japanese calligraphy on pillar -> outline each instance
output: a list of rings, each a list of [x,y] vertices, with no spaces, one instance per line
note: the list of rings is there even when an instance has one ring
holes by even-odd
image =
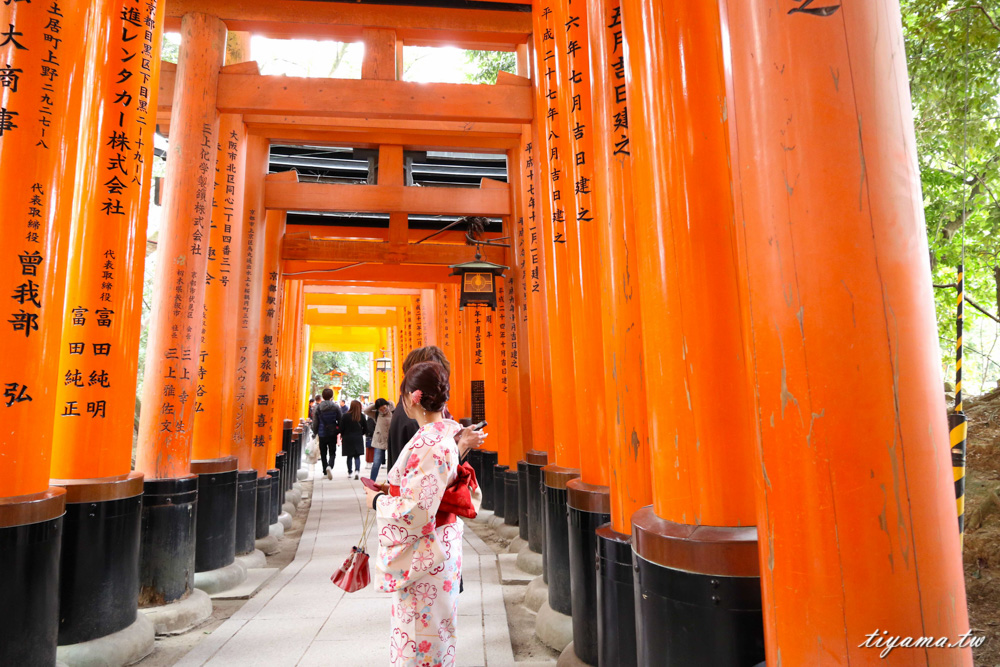
[[[4,307],[0,314],[0,425],[0,457],[4,462],[4,479],[0,480],[0,497],[42,492],[48,487],[52,416],[57,401],[53,387],[57,380],[60,319],[63,314],[67,241],[69,237],[81,88],[70,84],[78,80],[84,62],[83,27],[88,7],[85,2],[61,4],[52,0],[4,0],[0,7],[0,196],[4,205],[0,226],[0,291]]]
[[[5,154],[43,162],[42,151],[49,152],[52,141],[53,113],[65,112],[67,87],[56,81],[60,71],[60,36],[65,18],[59,5],[37,2],[30,5],[22,2],[6,2],[0,13],[0,135]],[[43,314],[56,311],[46,309],[46,279],[56,267],[50,265],[50,234],[45,234],[56,213],[49,204],[53,186],[40,175],[38,180],[28,176],[31,170],[15,171],[10,159],[4,159],[5,173],[3,186],[5,214],[3,223],[5,292],[12,300],[4,310],[7,338],[14,341],[15,348],[5,348],[5,353],[15,355],[42,349],[40,330]],[[27,375],[13,369],[4,373],[2,407],[9,409],[23,407],[43,393],[42,388],[29,382]],[[64,126],[66,118],[58,117],[56,127]]]
[[[535,159],[532,142],[526,142],[524,146],[524,169],[526,184],[526,203],[528,215],[527,226],[523,217],[518,219],[518,232],[522,257],[522,270],[528,271],[524,258],[525,246],[524,232],[526,225],[528,228],[528,243],[530,262],[530,290],[532,294],[541,293],[541,283],[540,270],[542,251],[539,244],[538,213],[534,175]],[[525,295],[527,295],[528,281],[524,280]]]
[[[244,148],[242,120],[238,115],[223,114],[220,119],[219,138],[216,149],[216,165],[212,200],[203,323],[201,332],[197,390],[195,402],[195,430],[193,456],[198,459],[211,459],[227,455],[232,450],[228,443],[222,444],[223,439],[231,440],[229,412],[245,411],[244,404],[232,405],[236,400],[236,371],[239,351],[232,348],[233,340],[238,339],[241,322],[243,287],[239,279],[242,266],[239,262],[243,223],[242,209]],[[248,348],[243,340],[239,347]],[[247,357],[245,348],[240,356]]]
[[[256,209],[250,208],[245,218],[246,229],[243,234],[244,243],[242,261],[242,278],[237,313],[238,320],[235,377],[232,443],[243,443],[247,437],[246,426],[248,419],[249,396],[251,384],[250,367],[252,354],[250,340],[252,336],[251,325],[253,282],[253,271],[255,252],[255,239],[257,224]]]
[[[161,29],[157,24],[157,2],[118,0],[106,52],[111,54],[100,86],[88,92],[101,112],[97,147],[82,146],[81,159],[96,161],[97,170],[78,175],[78,186],[83,193],[75,214],[77,229],[71,241],[57,399],[57,416],[109,420],[117,435],[131,442],[140,312],[140,302],[133,292],[142,279],[155,120],[151,120],[155,60],[150,56],[159,46]],[[101,427],[59,422],[55,427],[59,439],[74,440],[85,436],[118,439]],[[101,470],[95,461],[94,476],[121,472]],[[61,33],[50,20],[49,29]]]
[[[542,9],[542,15],[545,25],[542,35],[542,60],[545,95],[547,103],[546,107],[544,129],[548,151],[548,177],[550,184],[553,233],[553,242],[559,244],[566,243],[566,221],[563,195],[566,178],[564,172],[563,161],[570,156],[560,155],[560,147],[565,148],[560,121],[559,96],[565,92],[560,90],[556,68],[557,64],[557,50],[554,29],[554,13],[550,5],[545,5]]]
[[[610,61],[608,65],[613,77],[613,95],[611,100],[610,109],[612,116],[612,128],[613,155],[618,157],[629,156],[628,110],[625,75],[625,66],[623,46],[623,34],[620,5],[611,8],[607,29],[612,47],[609,54]]]
[[[254,447],[266,447],[269,433],[268,425],[274,384],[274,373],[276,361],[276,319],[278,288],[278,271],[271,271],[265,275],[265,285],[264,309],[261,315],[259,360],[257,371],[258,389],[256,415],[253,442]]]
[[[589,154],[593,143],[589,139],[591,119],[591,81],[588,37],[585,11],[583,7],[574,8],[572,2],[567,2],[564,27],[566,35],[565,42],[565,78],[569,86],[570,104],[569,114],[570,142],[573,154],[573,172],[575,179],[573,183],[574,205],[577,227],[583,237],[585,225],[592,222],[594,209],[592,185],[593,177],[593,156]],[[575,241],[582,243],[582,238]]]
[[[507,346],[507,324],[506,320],[507,308],[507,301],[513,301],[504,297],[510,296],[505,286],[498,286],[498,307],[496,312],[497,330],[497,334],[499,354],[500,385],[502,393],[508,393],[508,376],[507,371],[508,367]]]
[[[425,337],[423,329],[424,323],[422,310],[421,297],[417,296],[415,299],[415,310],[414,308],[415,325],[416,347],[420,347],[424,346]]]
[[[210,177],[215,146],[214,127],[206,122],[200,129],[201,141],[198,150],[196,189],[190,211],[192,228],[187,254],[173,258],[172,305],[173,322],[168,334],[168,341],[163,358],[163,381],[162,400],[159,410],[159,430],[161,434],[184,434],[190,431],[197,389],[196,375],[199,364],[199,349],[200,337],[196,340],[195,334],[201,330],[203,313],[197,306],[204,296],[198,285],[204,280],[203,272],[204,260],[197,260],[199,256],[207,258],[208,236],[210,232]]]
[[[473,363],[477,366],[484,366],[483,347],[483,325],[484,323],[480,307],[476,305],[473,315],[473,339],[474,343],[473,350]]]

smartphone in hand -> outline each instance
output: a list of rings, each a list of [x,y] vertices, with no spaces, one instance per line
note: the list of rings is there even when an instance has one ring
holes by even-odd
[[[478,431],[488,425],[488,421],[484,420],[474,425],[470,428],[474,431]]]
[[[366,477],[362,477],[361,480],[364,486],[374,491],[382,491],[382,489],[377,483]]]

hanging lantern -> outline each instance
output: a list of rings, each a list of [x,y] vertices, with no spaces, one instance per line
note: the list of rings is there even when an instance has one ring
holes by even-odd
[[[495,276],[503,276],[503,271],[509,267],[481,260],[477,251],[477,257],[475,261],[458,264],[448,267],[454,270],[451,275],[461,276],[461,291],[459,307],[461,309],[468,305],[475,305],[488,306],[495,311],[497,305],[496,286]]]
[[[379,372],[388,373],[391,369],[391,358],[385,356],[376,359],[376,371]]]
[[[343,379],[346,373],[336,368],[329,370],[326,374],[331,377],[331,387],[335,393],[339,393],[343,386]]]

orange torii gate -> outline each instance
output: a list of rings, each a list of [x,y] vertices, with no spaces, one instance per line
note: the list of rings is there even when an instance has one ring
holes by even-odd
[[[0,623],[14,639],[0,643],[0,663],[34,665],[73,660],[76,643],[115,640],[123,631],[177,632],[212,613],[206,592],[233,584],[258,553],[280,549],[282,509],[294,509],[312,350],[358,348],[391,358],[390,371],[374,371],[373,396],[395,397],[408,352],[435,343],[452,362],[452,415],[489,418],[489,449],[472,455],[490,510],[525,541],[517,565],[539,575],[526,596],[541,606],[535,633],[566,656],[593,665],[808,664],[872,661],[868,632],[958,638],[968,627],[937,365],[923,223],[896,0],[809,5],[641,0],[481,0],[472,9],[447,0],[416,6],[298,0],[166,0],[132,11],[127,0],[74,0],[53,5],[14,1],[1,6],[0,182],[10,206],[24,206],[24,224],[5,224],[1,271],[11,303],[1,331],[9,359],[1,370],[0,568],[7,574]],[[272,77],[224,50],[229,33],[365,42],[361,80]],[[154,123],[170,140],[134,470],[127,464],[140,324],[142,270]],[[492,86],[402,81],[403,44],[514,51],[518,66]],[[497,283],[498,307],[459,307],[461,284],[448,267],[472,259],[464,232],[449,228],[431,236],[409,223],[415,215],[499,218],[503,231],[485,234],[484,260],[511,267]],[[270,146],[277,143],[366,149],[378,158],[367,185],[303,182],[295,172],[269,173]],[[506,156],[508,182],[486,179],[470,189],[406,186],[406,153],[431,149]],[[387,214],[387,228],[297,223],[290,212]],[[969,650],[896,650],[889,659],[898,664],[972,664]],[[178,65],[157,58],[163,29],[183,33]],[[101,57],[136,48],[124,66]]]

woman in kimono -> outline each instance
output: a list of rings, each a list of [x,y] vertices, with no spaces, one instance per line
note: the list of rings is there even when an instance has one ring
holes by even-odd
[[[377,513],[380,546],[375,561],[379,574],[375,578],[377,589],[392,593],[390,658],[392,667],[453,667],[457,647],[455,629],[462,558],[463,523],[453,514],[438,511],[445,490],[456,481],[460,460],[456,438],[462,426],[441,416],[449,396],[448,374],[438,362],[422,362],[408,369],[401,387],[401,398],[406,414],[418,422],[419,430],[404,448],[388,475],[389,494],[366,488],[369,503]]]

